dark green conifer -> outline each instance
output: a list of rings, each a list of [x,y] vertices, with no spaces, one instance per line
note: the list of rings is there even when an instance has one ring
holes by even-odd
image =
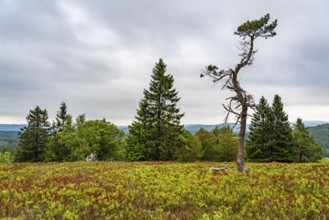
[[[70,154],[71,153],[69,148],[64,143],[61,137],[61,134],[66,127],[68,126],[72,126],[72,116],[68,114],[67,109],[67,105],[63,101],[60,106],[60,110],[57,112],[55,120],[52,125],[52,132],[50,136],[49,135],[49,140],[46,148],[45,159],[45,160],[49,162],[52,161],[67,161],[67,158]]]
[[[272,111],[266,99],[262,96],[253,115],[249,129],[250,129],[249,137],[246,143],[246,148],[247,156],[249,161],[257,161],[262,162],[271,161],[271,148],[272,142],[274,138],[273,135],[274,135],[273,126],[274,119]]]
[[[48,114],[46,109],[43,110],[42,111],[38,105],[34,110],[30,110],[29,115],[26,117],[27,121],[27,126],[21,129],[19,133],[19,141],[17,150],[15,154],[15,158],[14,158],[16,162],[37,162],[44,161],[45,155],[45,148],[47,144],[49,133],[50,123],[46,120],[48,120]]]
[[[136,120],[129,127],[129,134],[127,139],[126,154],[127,160],[131,161],[150,160],[150,155],[151,149],[147,148],[148,139],[150,136],[150,132],[152,128],[150,120],[151,120],[151,116],[148,112],[148,101],[143,98],[139,103],[139,108],[137,111],[137,115],[135,116]]]
[[[126,151],[128,159],[133,160],[171,160],[175,159],[175,152],[179,142],[179,136],[182,131],[182,127],[180,124],[180,119],[185,115],[178,113],[181,111],[176,106],[179,100],[178,93],[173,87],[174,80],[172,75],[166,74],[166,66],[162,59],[159,59],[159,62],[155,65],[151,79],[149,90],[144,89],[144,97],[140,102],[137,112],[136,120],[131,124],[127,142],[128,144]]]
[[[293,137],[294,144],[296,152],[296,162],[313,162],[319,160],[323,157],[323,151],[322,146],[315,141],[314,137],[310,136],[309,133],[308,129],[307,129],[302,121],[302,119],[298,118],[294,129],[292,133]]]
[[[275,95],[272,105],[272,110],[274,119],[273,124],[273,139],[271,143],[270,154],[271,152],[271,160],[274,161],[286,162],[290,162],[294,161],[295,154],[293,145],[292,132],[288,118],[288,115],[284,112],[283,108],[283,104],[279,95]]]
[[[72,122],[72,116],[67,113],[67,106],[65,102],[62,102],[60,106],[60,110],[58,111],[56,115],[55,122],[53,122],[53,127],[54,127],[60,130],[62,127],[66,125],[68,120],[71,120]]]
[[[279,95],[275,95],[271,108],[264,97],[261,98],[251,121],[249,138],[246,144],[246,149],[249,161],[269,162],[273,161],[288,162],[293,162],[295,159],[295,155],[296,153],[294,149],[292,137],[292,131],[288,119],[288,115],[284,112],[283,108],[283,104]]]

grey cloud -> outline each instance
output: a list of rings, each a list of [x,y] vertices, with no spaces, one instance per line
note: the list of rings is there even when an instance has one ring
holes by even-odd
[[[224,115],[221,105],[229,93],[221,90],[218,85],[214,85],[209,78],[199,78],[202,68],[209,64],[214,64],[222,68],[233,67],[239,60],[237,48],[240,39],[232,34],[237,26],[248,19],[256,19],[267,13],[279,20],[278,34],[274,39],[256,41],[257,54],[254,65],[243,70],[241,77],[243,86],[257,98],[264,94],[270,101],[275,93],[281,95],[287,106],[305,105],[329,105],[326,95],[329,91],[327,84],[328,80],[327,65],[329,60],[327,40],[329,36],[328,14],[326,10],[329,5],[328,1],[322,0],[310,3],[306,0],[263,2],[259,0],[253,0],[246,2],[237,1],[197,0],[192,2],[187,0],[169,0],[157,2],[149,0],[133,1],[129,0],[111,1],[94,0],[60,1],[42,1],[32,0],[22,1],[9,0],[0,2],[0,46],[0,99],[8,105],[0,107],[0,118],[6,116],[18,117],[24,120],[28,111],[38,105],[49,110],[49,116],[54,117],[61,101],[67,102],[69,109],[74,116],[84,113],[90,118],[107,118],[118,124],[126,124],[133,120],[139,101],[142,97],[144,88],[148,88],[152,69],[160,57],[168,64],[168,73],[174,75],[176,88],[181,96],[180,107],[185,114],[184,123],[220,123]]]

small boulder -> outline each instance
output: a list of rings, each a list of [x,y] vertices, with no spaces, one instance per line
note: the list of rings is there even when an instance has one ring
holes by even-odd
[[[86,157],[86,161],[90,161],[88,162],[93,161],[97,161],[97,156],[95,150],[94,152],[90,154],[90,155]]]

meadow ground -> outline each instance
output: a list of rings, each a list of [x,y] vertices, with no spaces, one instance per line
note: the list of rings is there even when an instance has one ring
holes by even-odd
[[[120,162],[76,162],[74,163],[61,163],[47,164],[43,163],[25,164],[0,164],[0,218],[33,219],[329,219],[329,164],[315,164],[251,163],[247,164],[251,171],[247,174],[238,173],[234,163],[201,163],[145,162],[132,163]],[[208,171],[210,167],[224,167],[230,168],[228,172],[212,172]]]

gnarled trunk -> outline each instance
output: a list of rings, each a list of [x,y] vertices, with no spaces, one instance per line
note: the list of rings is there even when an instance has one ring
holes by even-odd
[[[225,120],[227,122],[229,114],[232,113],[236,115],[237,119],[237,123],[240,122],[239,141],[239,147],[237,155],[237,166],[239,172],[249,172],[249,168],[245,168],[244,161],[244,147],[248,108],[255,108],[253,97],[246,92],[240,85],[238,77],[239,72],[244,66],[252,65],[253,61],[253,55],[257,52],[254,48],[254,40],[259,37],[268,38],[276,35],[275,29],[277,25],[277,20],[268,25],[267,24],[270,18],[269,14],[267,14],[259,20],[252,21],[248,21],[238,27],[237,31],[234,34],[244,38],[241,44],[241,48],[238,48],[243,52],[239,55],[242,57],[239,63],[233,69],[223,70],[225,69],[219,70],[217,66],[209,65],[204,73],[212,78],[214,83],[222,81],[223,83],[222,89],[228,89],[235,92],[235,96],[227,98],[229,101],[228,105],[222,105],[228,113]],[[201,73],[201,77],[205,76]]]
[[[237,155],[237,167],[239,172],[243,172],[246,171],[244,160],[244,153],[245,135],[247,119],[247,114],[248,106],[243,106],[241,112],[240,130],[239,133],[239,147]]]

